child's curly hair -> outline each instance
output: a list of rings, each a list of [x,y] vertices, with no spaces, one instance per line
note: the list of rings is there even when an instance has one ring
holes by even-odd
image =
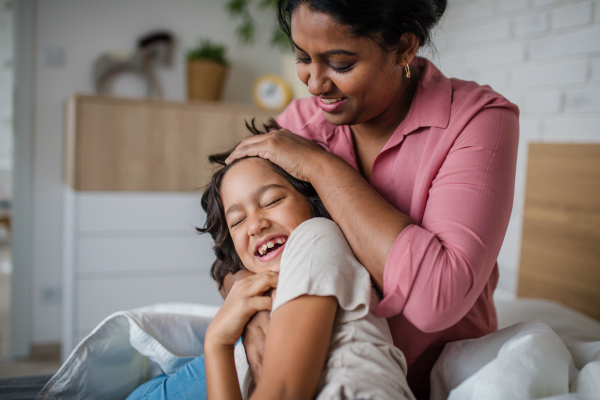
[[[211,276],[218,284],[221,290],[224,279],[229,273],[235,273],[245,268],[242,264],[233,244],[226,220],[220,191],[223,178],[231,167],[242,159],[238,159],[227,165],[225,161],[235,148],[227,152],[209,156],[209,161],[213,164],[224,166],[214,173],[211,180],[204,189],[201,201],[202,207],[206,213],[206,222],[203,228],[196,228],[199,233],[210,233],[215,242],[214,249],[216,260],[211,267]],[[307,199],[313,217],[322,217],[331,219],[326,209],[314,188],[310,183],[296,179],[276,164],[270,163],[273,171],[285,178],[301,194]],[[264,126],[264,132],[256,128],[254,118],[249,125],[246,121],[246,126],[253,135],[259,135],[274,130],[281,129],[274,119],[270,119]]]

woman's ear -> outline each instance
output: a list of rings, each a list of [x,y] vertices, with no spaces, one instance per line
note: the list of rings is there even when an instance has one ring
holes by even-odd
[[[396,53],[397,59],[397,63],[401,66],[405,66],[408,64],[410,64],[415,57],[419,47],[419,41],[417,37],[412,33],[404,33],[401,37],[397,52]]]

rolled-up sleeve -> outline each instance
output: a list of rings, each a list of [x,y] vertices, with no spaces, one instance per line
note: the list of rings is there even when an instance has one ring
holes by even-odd
[[[411,323],[424,332],[440,331],[457,323],[472,307],[490,278],[506,232],[512,209],[518,140],[518,110],[514,107],[499,107],[491,106],[482,109],[460,126],[460,131],[444,151],[438,146],[431,150],[433,160],[436,152],[446,151],[439,165],[423,169],[423,174],[416,179],[429,179],[431,184],[421,200],[424,204],[423,219],[417,224],[408,226],[398,236],[387,258],[384,273],[383,298],[377,310],[377,315],[389,317],[402,313]]]

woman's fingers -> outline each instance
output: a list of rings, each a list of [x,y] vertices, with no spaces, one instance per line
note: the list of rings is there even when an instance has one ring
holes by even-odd
[[[246,138],[240,143],[227,159],[226,162],[228,164],[238,159],[246,157],[259,156],[262,149],[264,155],[270,145],[271,145],[270,140],[276,139],[276,135],[280,134],[280,131],[273,131],[263,135],[257,135]],[[261,157],[268,159],[267,157]]]
[[[273,131],[263,135],[254,136],[244,139],[230,155],[226,161],[228,164],[238,159],[246,157],[260,157],[268,160],[280,166],[293,176],[301,180],[308,181],[308,171],[313,163],[309,160],[311,155],[314,155],[316,151],[324,151],[319,145],[305,138],[293,133],[288,130],[282,129],[283,130]]]

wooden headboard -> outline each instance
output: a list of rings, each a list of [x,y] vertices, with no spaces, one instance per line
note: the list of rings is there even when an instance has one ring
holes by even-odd
[[[518,291],[518,297],[534,297],[555,300],[600,320],[600,144],[536,144],[529,145],[526,191]]]

